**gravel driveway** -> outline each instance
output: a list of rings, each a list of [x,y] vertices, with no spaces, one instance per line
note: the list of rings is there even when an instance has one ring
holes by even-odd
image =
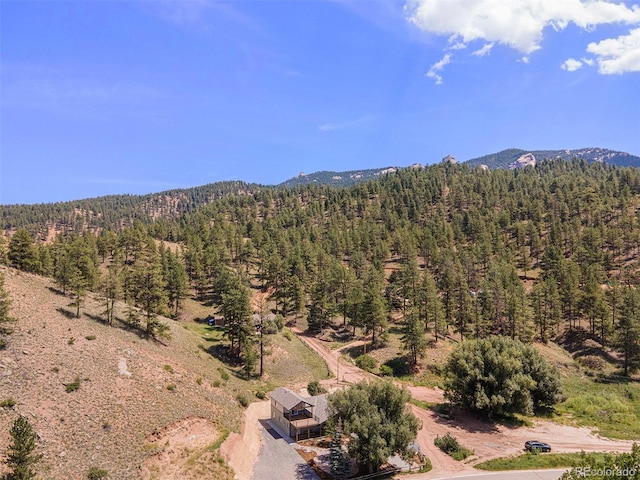
[[[261,422],[261,427],[262,445],[253,470],[252,480],[320,480],[314,471],[306,464],[304,460],[294,449],[295,444],[289,439],[280,435],[268,422]]]

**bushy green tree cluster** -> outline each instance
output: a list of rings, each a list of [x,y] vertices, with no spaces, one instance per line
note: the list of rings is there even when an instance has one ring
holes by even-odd
[[[487,416],[512,414],[517,413],[530,415],[541,409],[548,408],[563,399],[559,373],[549,365],[534,347],[506,337],[493,336],[485,339],[471,340],[458,345],[449,357],[446,366],[447,378],[445,388],[445,396],[455,404]]]
[[[409,444],[415,439],[421,423],[408,409],[407,405],[410,395],[407,390],[398,388],[389,381],[380,381],[372,383],[362,382],[330,394],[328,400],[328,409],[335,422],[341,422],[344,434],[349,436],[348,449],[349,453],[366,472],[375,472],[393,454],[407,455]]]

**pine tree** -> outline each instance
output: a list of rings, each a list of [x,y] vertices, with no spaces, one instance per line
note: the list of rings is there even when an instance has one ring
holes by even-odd
[[[630,372],[640,367],[640,293],[634,288],[629,287],[624,294],[620,316],[616,329],[616,333],[613,346],[623,355],[623,368],[625,377]]]
[[[5,280],[4,275],[0,272],[0,336],[12,334],[13,330],[9,325],[17,321],[9,315],[10,305],[11,307],[11,301],[9,297],[9,293],[5,290],[4,285]],[[5,344],[4,340],[0,337],[0,348],[4,348]]]
[[[150,337],[163,336],[168,336],[168,326],[158,321],[157,316],[163,313],[167,304],[167,299],[161,265],[160,258],[152,242],[149,242],[145,250],[140,254],[133,267],[132,278],[135,305],[142,309],[144,313],[145,325],[145,334]]]
[[[413,366],[417,365],[418,357],[423,355],[427,345],[423,326],[416,313],[410,312],[405,318],[402,331],[403,335],[401,339],[403,349],[409,352],[410,362]]]
[[[7,458],[4,463],[12,470],[6,477],[7,480],[29,480],[35,478],[35,474],[31,468],[41,459],[41,455],[33,453],[36,447],[36,435],[26,417],[20,416],[14,422],[10,432],[12,438],[12,442],[9,446]]]
[[[9,245],[7,257],[11,265],[21,270],[29,272],[38,272],[38,264],[34,242],[27,229],[21,228],[12,236]]]
[[[185,269],[178,255],[174,254],[170,251],[166,251],[166,266],[164,269],[164,274],[168,296],[173,312],[174,317],[177,317],[183,300],[187,297],[188,291],[188,277]]]
[[[332,438],[329,449],[330,472],[334,479],[341,480],[349,476],[350,470],[350,464],[349,459],[342,447],[343,430],[342,419],[339,417]]]

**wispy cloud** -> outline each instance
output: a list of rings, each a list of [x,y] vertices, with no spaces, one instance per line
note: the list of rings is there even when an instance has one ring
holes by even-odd
[[[482,57],[490,53],[494,45],[494,43],[488,43],[484,45],[484,46],[477,50],[472,53],[472,55]]]
[[[368,124],[375,120],[375,115],[364,115],[364,116],[354,119],[341,122],[331,123],[326,123],[318,126],[318,130],[327,132],[341,130],[350,129],[360,127]]]
[[[108,78],[97,75],[82,75],[70,68],[56,68],[45,65],[19,65],[3,64],[3,86],[2,105],[6,106],[76,111],[80,109],[102,107],[109,105],[126,105],[139,104],[149,100],[155,101],[166,97],[166,93],[150,84],[115,78]]]
[[[447,51],[479,40],[489,42],[472,54],[480,56],[487,54],[495,43],[505,45],[524,54],[522,61],[528,62],[532,53],[541,48],[545,30],[548,26],[557,31],[565,29],[570,23],[589,33],[597,26],[614,24],[636,26],[640,25],[640,6],[599,0],[522,0],[516,1],[500,0],[409,0],[405,7],[409,21],[425,32],[449,37]],[[598,43],[589,43],[587,52],[595,55],[600,73],[622,73],[640,70],[640,29],[631,29],[628,35],[603,40]],[[562,67],[568,70],[577,66],[574,62],[565,62]],[[433,78],[441,81],[441,77],[434,72]]]
[[[446,53],[441,60],[435,63],[430,69],[427,73],[426,76],[434,79],[437,85],[443,84],[443,79],[440,73],[446,65],[450,63],[451,59],[451,54]]]
[[[261,31],[260,24],[253,18],[243,13],[233,6],[233,2],[210,0],[146,0],[138,3],[153,15],[172,25],[201,34],[208,34],[216,31],[215,25],[222,23],[229,24],[256,31]]]

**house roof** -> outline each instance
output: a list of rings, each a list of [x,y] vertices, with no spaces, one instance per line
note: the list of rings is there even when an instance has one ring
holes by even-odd
[[[283,387],[279,387],[270,394],[271,399],[277,402],[282,405],[285,409],[290,410],[292,409],[301,403],[309,404],[307,400],[298,395],[294,392],[290,390]]]
[[[314,406],[314,417],[319,423],[323,423],[327,421],[328,417],[327,408],[327,394],[323,394],[317,396],[306,398],[307,402]]]
[[[311,397],[303,397],[290,390],[283,387],[280,387],[272,392],[270,396],[272,400],[277,402],[282,405],[285,409],[290,410],[302,403],[304,403],[309,406],[314,406],[313,411],[314,417],[319,423],[323,423],[328,419],[327,408],[327,395],[325,394]]]

